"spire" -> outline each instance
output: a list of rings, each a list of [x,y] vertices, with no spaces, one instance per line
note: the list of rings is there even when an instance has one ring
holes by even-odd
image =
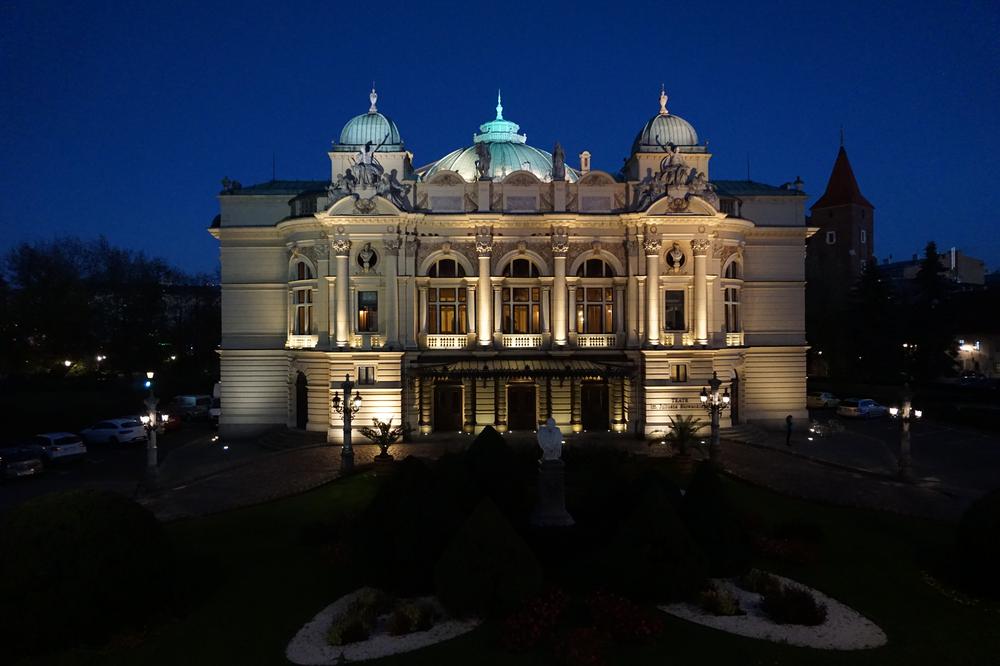
[[[659,98],[660,108],[659,115],[670,115],[666,107],[668,97],[665,92],[665,88],[664,84],[661,84],[661,92]]]
[[[863,196],[858,185],[844,147],[841,145],[830,177],[824,193],[811,207],[812,210],[850,204],[854,204],[874,209],[873,205]]]
[[[496,120],[503,120],[502,112],[503,108],[501,101],[501,94],[498,88],[498,100],[496,108],[497,115],[496,116]]]
[[[375,89],[375,85],[373,80],[371,92],[369,96],[370,102],[370,107],[368,111],[369,114],[377,113],[377,108],[376,104],[378,95]]]

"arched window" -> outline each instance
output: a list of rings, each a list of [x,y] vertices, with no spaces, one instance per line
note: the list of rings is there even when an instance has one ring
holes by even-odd
[[[427,276],[433,278],[460,277],[464,277],[466,274],[464,267],[454,259],[442,258],[430,266],[427,272]]]
[[[612,266],[603,260],[598,258],[586,260],[577,270],[577,277],[615,277],[615,272]]]
[[[295,270],[295,279],[300,280],[313,279],[313,274],[309,265],[303,261],[298,261]]]
[[[724,278],[735,279],[742,279],[742,273],[741,268],[738,261],[732,261],[726,266],[724,274]]]
[[[511,261],[504,269],[502,273],[503,277],[526,278],[537,278],[540,274],[538,268],[530,259],[516,258]]]

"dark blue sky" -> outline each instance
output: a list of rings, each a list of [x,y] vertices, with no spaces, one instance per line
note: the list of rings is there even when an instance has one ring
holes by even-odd
[[[328,178],[327,148],[349,118],[366,110],[368,88],[374,78],[380,93],[379,108],[396,121],[418,165],[469,143],[478,124],[492,118],[497,87],[504,90],[505,117],[521,124],[531,144],[548,150],[561,140],[572,166],[580,150],[591,150],[596,168],[618,170],[635,134],[656,110],[660,82],[667,84],[670,111],[688,119],[711,145],[713,178],[744,178],[749,153],[753,179],[778,184],[802,176],[812,201],[823,192],[844,125],[847,149],[864,194],[876,205],[876,255],[906,258],[932,239],[1000,266],[1000,238],[993,192],[1000,176],[1000,75],[1000,6],[996,2],[802,3],[599,2],[407,3],[378,2],[254,3],[44,3],[38,0],[8,0],[0,5],[0,245],[73,233],[88,237],[104,233],[112,242],[161,256],[189,270],[215,270],[217,243],[204,231],[217,210],[218,181],[225,175],[247,184],[270,179],[274,152],[278,178]]]

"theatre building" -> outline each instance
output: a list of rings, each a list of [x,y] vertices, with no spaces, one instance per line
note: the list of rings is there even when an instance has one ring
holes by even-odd
[[[635,110],[607,110],[637,114],[637,131],[621,173],[592,170],[588,151],[571,167],[557,143],[551,153],[531,146],[498,100],[494,117],[480,126],[471,143],[417,168],[396,124],[382,113],[372,90],[368,111],[349,120],[329,150],[330,176],[316,181],[274,181],[248,186],[226,180],[211,232],[221,244],[222,306],[222,432],[235,437],[283,426],[326,432],[331,442],[341,439],[342,419],[331,407],[331,397],[348,374],[364,397],[354,424],[367,425],[373,417],[407,423],[420,433],[477,431],[489,424],[502,431],[530,431],[551,415],[564,431],[610,431],[643,435],[668,429],[670,415],[704,415],[698,395],[715,372],[733,397],[726,422],[780,423],[788,414],[805,419],[806,353],[804,322],[805,196],[798,183],[776,187],[755,182],[711,179],[708,148],[689,123],[669,110],[663,92],[645,123]]]

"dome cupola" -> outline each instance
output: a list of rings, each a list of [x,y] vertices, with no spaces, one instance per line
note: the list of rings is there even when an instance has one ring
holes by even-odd
[[[395,123],[388,117],[378,111],[376,104],[378,96],[373,86],[370,96],[370,107],[367,113],[356,116],[349,121],[342,129],[339,140],[333,144],[332,151],[337,152],[358,152],[369,142],[381,152],[401,152],[405,149],[399,131]]]
[[[691,152],[702,149],[698,142],[698,136],[693,126],[681,117],[670,113],[666,107],[668,97],[661,87],[659,113],[651,118],[635,138],[632,149],[632,153],[643,152],[663,152],[665,147],[672,145],[678,147],[681,152]]]
[[[468,181],[476,181],[479,177],[477,164],[480,160],[479,152],[485,148],[489,153],[489,167],[484,176],[498,181],[514,171],[529,171],[543,181],[552,181],[553,162],[552,153],[526,145],[526,135],[519,132],[520,126],[504,118],[501,98],[499,92],[495,119],[482,124],[473,138],[473,145],[455,150],[432,164],[423,171],[424,179],[430,178],[436,173],[444,170],[455,171]],[[576,171],[566,166],[565,175],[567,181],[574,182],[579,178]]]

